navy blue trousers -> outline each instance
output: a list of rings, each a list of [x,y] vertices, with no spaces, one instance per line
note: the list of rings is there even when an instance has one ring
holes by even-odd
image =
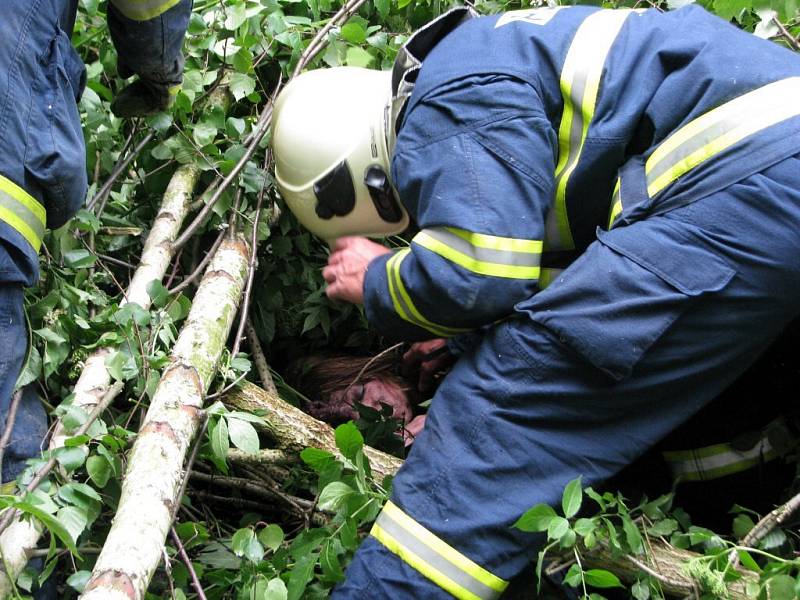
[[[599,239],[549,287],[519,305],[513,317],[491,328],[479,346],[463,356],[442,384],[433,400],[424,431],[394,481],[392,501],[405,513],[478,565],[506,581],[512,578],[534,559],[543,539],[510,527],[526,509],[540,502],[558,506],[565,483],[580,475],[588,486],[614,475],[715,397],[756,359],[788,322],[800,313],[800,154],[682,208],[597,234]],[[400,559],[372,536],[364,541],[333,597],[337,599],[436,599],[453,597]]]
[[[20,283],[0,283],[0,431],[4,431],[15,384],[24,362],[28,341],[23,302],[23,288]],[[25,467],[25,460],[40,455],[42,442],[47,430],[47,418],[43,405],[29,385],[24,392],[18,408],[11,439],[4,456],[0,481],[5,482],[13,481]]]

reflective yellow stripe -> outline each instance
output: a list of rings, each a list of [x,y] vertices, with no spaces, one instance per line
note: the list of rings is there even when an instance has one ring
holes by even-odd
[[[550,285],[564,270],[559,268],[542,268],[540,277],[538,281],[538,285],[540,289],[544,289]]]
[[[683,481],[703,481],[715,479],[747,470],[762,462],[767,462],[777,458],[779,454],[771,445],[768,438],[764,437],[752,449],[742,451],[734,448],[729,444],[725,443],[684,451],[670,451],[662,453],[672,472],[675,479]]]
[[[789,118],[800,115],[800,77],[792,77],[769,84],[738,97],[698,117],[672,134],[657,148],[646,162],[647,190],[651,198],[677,179],[698,165],[747,137]]]
[[[143,21],[151,19],[160,15],[179,3],[181,0],[110,0],[113,5],[126,17],[132,20]]]
[[[610,229],[616,219],[621,213],[623,208],[620,190],[621,183],[619,178],[618,178],[615,185],[613,193],[611,206],[608,223],[608,228]]]
[[[46,226],[46,212],[43,206],[34,198],[13,182],[0,175],[0,218],[22,235],[37,253],[40,249]]]
[[[453,328],[433,323],[425,318],[414,305],[402,281],[400,269],[403,260],[408,256],[410,249],[406,248],[394,254],[386,263],[387,277],[390,296],[396,313],[403,319],[417,326],[427,330],[441,337],[449,337],[469,330],[462,328]]]
[[[581,23],[569,48],[561,74],[560,84],[564,101],[564,107],[559,130],[559,156],[555,174],[556,189],[554,207],[548,215],[547,231],[548,249],[554,250],[575,248],[569,224],[566,203],[566,189],[571,175],[577,167],[585,139],[595,111],[604,64],[611,47],[625,20],[632,12],[627,9],[617,10],[602,10],[591,14]]]
[[[542,241],[500,237],[475,233],[455,228],[446,228],[424,229],[413,238],[413,242],[476,274],[505,278],[526,279],[537,279],[539,275],[539,264],[542,247]]]
[[[371,534],[408,564],[430,579],[457,598],[467,600],[491,600],[499,597],[509,583],[494,575],[452,547],[407,515],[389,500],[384,507],[373,528]]]

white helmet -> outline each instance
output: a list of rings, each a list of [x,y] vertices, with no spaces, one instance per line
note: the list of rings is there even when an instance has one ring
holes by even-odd
[[[391,99],[391,73],[355,67],[338,67],[307,72],[292,80],[276,101],[273,116],[272,137],[277,185],[288,206],[301,223],[312,232],[329,242],[346,235],[384,236],[401,232],[407,227],[409,219],[390,181],[389,171],[390,159],[386,137],[388,110]]]

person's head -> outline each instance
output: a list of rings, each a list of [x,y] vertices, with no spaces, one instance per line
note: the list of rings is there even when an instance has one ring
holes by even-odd
[[[277,99],[273,115],[272,141],[277,185],[290,210],[308,230],[329,242],[346,235],[383,236],[399,233],[407,227],[409,219],[390,181],[390,157],[387,139],[391,86],[391,73],[354,67],[337,67],[306,72],[291,81]]]

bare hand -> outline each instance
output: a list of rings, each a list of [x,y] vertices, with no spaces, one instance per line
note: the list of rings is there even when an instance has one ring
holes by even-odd
[[[445,339],[438,338],[426,341],[414,343],[403,356],[404,375],[412,378],[416,377],[418,382],[417,387],[420,392],[427,392],[431,390],[438,375],[449,367],[455,360],[449,350]]]
[[[363,304],[363,292],[364,280],[368,265],[374,258],[392,252],[385,247],[363,237],[347,236],[338,239],[328,260],[328,265],[323,269],[322,274],[327,284],[326,294],[330,299],[346,301],[356,304]]]

